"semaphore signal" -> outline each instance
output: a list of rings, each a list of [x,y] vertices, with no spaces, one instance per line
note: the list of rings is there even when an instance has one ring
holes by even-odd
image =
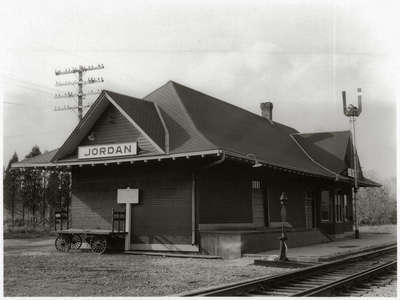
[[[349,117],[350,122],[352,125],[352,132],[353,154],[354,181],[353,196],[354,194],[353,200],[354,220],[355,234],[355,238],[358,239],[359,237],[359,233],[357,213],[357,206],[356,206],[358,187],[358,163],[356,145],[356,129],[355,125],[356,119],[362,112],[362,93],[361,88],[357,88],[358,107],[351,104],[347,106],[346,101],[346,91],[342,91],[343,108],[343,112],[345,116]]]
[[[78,80],[61,82],[56,81],[56,86],[78,85],[78,93],[68,92],[61,94],[56,94],[55,97],[56,99],[65,98],[69,98],[78,97],[78,106],[72,106],[56,107],[54,111],[71,110],[78,109],[78,115],[80,121],[82,118],[83,112],[83,108],[90,107],[90,105],[83,105],[83,100],[85,96],[98,94],[101,92],[98,90],[92,90],[88,92],[83,93],[83,85],[93,84],[103,82],[105,80],[101,77],[96,77],[98,78],[91,77],[84,81],[83,78],[83,73],[89,71],[104,69],[104,64],[99,64],[95,66],[94,65],[74,67],[63,70],[55,70],[55,75],[64,75],[69,74],[78,73]]]

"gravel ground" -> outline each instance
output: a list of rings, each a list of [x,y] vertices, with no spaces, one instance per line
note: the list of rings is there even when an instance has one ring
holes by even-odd
[[[396,297],[397,285],[397,280],[393,280],[391,283],[385,286],[380,287],[376,287],[374,288],[369,292],[362,295],[364,297]]]
[[[14,239],[4,240],[4,296],[151,296],[170,295],[197,288],[237,281],[265,275],[271,275],[291,271],[290,269],[270,268],[252,265],[254,259],[244,258],[229,260],[173,258],[116,254],[97,255],[83,252],[65,253],[56,252],[53,245],[53,239],[40,239],[18,240]]]
[[[368,290],[355,290],[346,295],[346,296],[357,297],[396,297],[397,289],[397,281],[396,276],[395,277],[394,275],[392,279],[388,279],[386,283],[383,285],[375,285],[371,286]]]

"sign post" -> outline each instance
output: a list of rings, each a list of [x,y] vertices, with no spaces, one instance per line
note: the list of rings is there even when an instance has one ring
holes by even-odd
[[[126,208],[125,213],[125,230],[127,233],[125,237],[125,251],[126,251],[130,250],[132,230],[131,231],[132,213],[132,204],[138,204],[139,202],[139,190],[137,189],[130,189],[129,187],[125,189],[118,189],[117,192],[117,204],[121,204],[125,203]]]
[[[131,210],[132,204],[130,203],[126,203],[125,222],[125,230],[127,233],[125,237],[125,246],[124,250],[126,251],[130,250],[131,238]]]

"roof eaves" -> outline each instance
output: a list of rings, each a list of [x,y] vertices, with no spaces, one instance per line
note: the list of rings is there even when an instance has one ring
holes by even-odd
[[[348,130],[343,130],[339,131],[329,131],[313,132],[306,132],[296,133],[301,136],[306,135],[322,134],[327,133],[346,133],[350,134],[350,131]]]
[[[284,171],[291,173],[296,173],[301,175],[318,177],[330,179],[336,178],[336,174],[335,176],[324,175],[319,173],[319,174],[303,170],[301,170],[295,167],[291,166],[284,165],[271,163],[263,160],[257,159],[257,163],[258,162],[264,165],[273,169]],[[255,159],[251,157],[251,158],[245,154],[239,153],[231,150],[221,149],[226,155],[240,159],[250,161],[254,161]]]
[[[32,163],[16,162],[11,165],[12,168],[29,168],[46,167],[50,167],[57,166],[56,164],[51,162],[47,163]]]
[[[174,159],[182,157],[188,158],[194,156],[199,156],[203,157],[207,155],[220,155],[222,150],[216,149],[212,150],[200,151],[187,152],[168,154],[164,153],[160,154],[156,154],[126,157],[108,158],[102,158],[79,160],[80,159],[62,160],[53,165],[61,166],[66,165],[66,166],[79,165],[95,165],[104,164],[106,165],[115,163],[117,164],[130,162],[132,164],[139,161],[145,161],[143,162],[152,161],[160,161],[166,159]]]

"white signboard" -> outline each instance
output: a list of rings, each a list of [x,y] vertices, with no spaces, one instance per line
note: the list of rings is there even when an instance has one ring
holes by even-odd
[[[130,143],[108,144],[98,145],[82,146],[78,147],[78,159],[98,158],[111,157],[122,156],[137,155],[137,142],[132,142]]]
[[[118,189],[117,192],[117,203],[120,204],[127,203],[134,204],[138,204],[139,202],[139,190],[137,189],[132,189],[126,188],[128,189]]]

